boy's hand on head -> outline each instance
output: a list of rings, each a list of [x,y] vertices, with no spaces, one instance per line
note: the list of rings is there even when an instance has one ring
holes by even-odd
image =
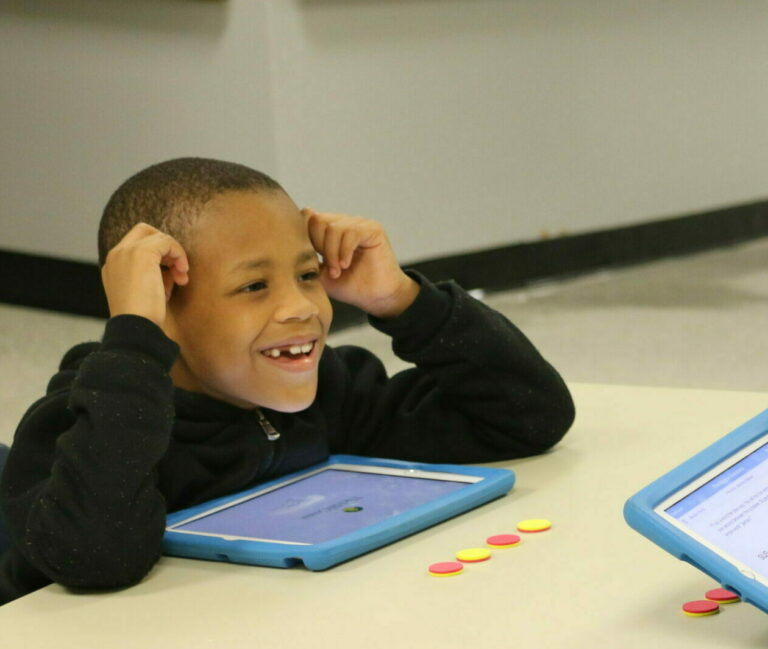
[[[375,317],[390,318],[400,315],[415,299],[419,291],[419,285],[401,270],[388,238],[381,225],[372,220],[338,214],[320,213],[305,207],[301,213],[306,217],[311,241],[316,251],[323,256],[322,283],[331,298],[357,306]]]
[[[162,327],[166,319],[166,305],[171,296],[175,284],[184,285],[188,283],[188,259],[183,247],[172,237],[145,223],[138,223],[125,236],[108,254],[101,272],[111,317],[126,314],[132,314],[145,317]]]

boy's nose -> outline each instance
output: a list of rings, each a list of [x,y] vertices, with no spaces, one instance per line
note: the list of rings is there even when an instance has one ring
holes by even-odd
[[[275,311],[275,319],[281,322],[293,320],[298,320],[303,321],[319,314],[319,307],[300,290],[295,289],[286,292],[283,296]]]

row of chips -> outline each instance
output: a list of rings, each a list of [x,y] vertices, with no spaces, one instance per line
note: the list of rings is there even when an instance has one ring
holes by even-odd
[[[462,573],[466,563],[476,563],[490,560],[492,552],[487,548],[469,548],[456,552],[456,561],[449,561],[436,563],[429,566],[428,570],[429,574],[439,577],[455,576]],[[520,544],[521,538],[517,534],[498,534],[486,538],[487,547],[501,549],[514,547]],[[545,531],[550,529],[552,525],[551,521],[544,519],[526,519],[518,523],[517,530],[524,533],[536,533]]]
[[[720,611],[720,604],[729,604],[741,601],[740,595],[724,588],[716,588],[705,592],[705,599],[686,602],[682,607],[684,614],[693,617],[701,617],[715,614]]]

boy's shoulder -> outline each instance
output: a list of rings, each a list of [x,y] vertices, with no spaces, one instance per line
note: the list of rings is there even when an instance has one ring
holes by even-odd
[[[18,425],[14,439],[14,447],[21,438],[24,444],[28,442],[39,444],[41,439],[53,440],[72,423],[73,414],[68,407],[71,388],[80,366],[87,356],[98,349],[101,344],[94,342],[77,344],[67,351],[60,361],[58,370],[49,381],[45,395],[41,397],[28,408]]]
[[[98,350],[101,344],[97,342],[85,342],[76,345],[67,351],[62,358],[59,364],[58,372],[52,377],[48,384],[46,392],[49,394],[61,390],[70,386],[76,375],[77,371],[82,363],[88,355]]]

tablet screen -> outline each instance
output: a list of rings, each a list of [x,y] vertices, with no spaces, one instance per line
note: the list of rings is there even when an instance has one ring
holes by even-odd
[[[331,540],[363,528],[466,487],[469,482],[394,475],[329,468],[266,492],[255,493],[247,498],[180,523],[168,528],[175,531],[296,544],[316,544]]]
[[[683,530],[692,532],[714,549],[739,561],[764,579],[768,578],[768,444],[763,440],[759,446],[741,459],[718,471],[702,485],[670,505],[663,505],[663,509]]]

